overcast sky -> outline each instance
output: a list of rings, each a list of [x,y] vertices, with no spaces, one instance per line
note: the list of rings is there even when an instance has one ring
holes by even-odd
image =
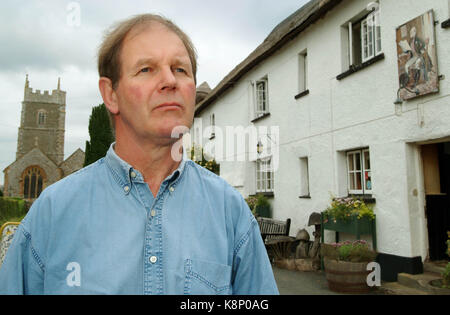
[[[105,30],[114,22],[136,14],[147,12],[161,14],[172,20],[190,36],[198,52],[198,65],[197,81],[199,85],[206,80],[212,89],[239,63],[245,59],[269,34],[277,24],[305,4],[309,0],[229,0],[225,1],[209,0],[134,0],[130,1],[106,0],[85,0],[75,1],[53,0],[0,0],[0,104],[1,108],[0,123],[0,167],[2,171],[15,160],[17,145],[17,136],[26,74],[28,74],[31,88],[43,91],[56,89],[58,77],[61,77],[61,89],[67,92],[66,109],[65,159],[78,148],[85,150],[85,141],[89,140],[88,123],[92,107],[102,103],[97,84],[98,80],[96,69],[96,52]],[[0,175],[0,184],[3,185],[4,177],[3,171]]]

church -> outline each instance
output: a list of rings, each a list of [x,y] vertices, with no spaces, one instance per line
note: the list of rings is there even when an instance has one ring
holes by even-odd
[[[19,197],[32,201],[38,197],[44,188],[83,167],[85,153],[79,148],[64,161],[65,110],[66,106],[66,92],[60,89],[60,78],[56,89],[51,92],[47,91],[33,90],[30,86],[27,74],[26,78],[22,106],[20,126],[18,130],[18,138],[16,156],[16,160],[4,169],[4,196]]]

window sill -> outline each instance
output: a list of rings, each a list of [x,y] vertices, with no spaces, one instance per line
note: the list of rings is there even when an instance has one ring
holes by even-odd
[[[298,94],[294,97],[296,100],[300,98],[309,94],[309,90],[306,90]]]
[[[348,197],[353,197],[357,199],[361,199],[363,201],[367,204],[374,204],[376,203],[376,199],[371,196],[373,195],[369,194],[349,194]]]
[[[255,118],[252,120],[251,121],[252,123],[262,119],[266,117],[270,116],[270,112],[268,112],[260,116]]]
[[[450,28],[450,19],[448,19],[442,23],[441,26],[443,28]]]
[[[262,195],[266,197],[274,197],[274,192],[256,192],[256,194],[250,195],[248,196],[251,197],[257,197],[258,195]]]
[[[354,65],[350,67],[350,69],[340,74],[336,77],[337,80],[341,80],[352,74],[357,72],[379,61],[384,59],[385,57],[384,53],[382,53],[365,62],[359,65],[354,66]]]

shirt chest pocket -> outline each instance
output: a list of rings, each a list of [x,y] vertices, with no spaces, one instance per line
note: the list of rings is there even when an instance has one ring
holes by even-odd
[[[232,270],[231,266],[205,261],[187,259],[185,262],[185,281],[184,294],[202,295],[224,295],[231,294],[231,282]]]

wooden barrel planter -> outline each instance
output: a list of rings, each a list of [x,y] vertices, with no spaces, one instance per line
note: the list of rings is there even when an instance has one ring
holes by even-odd
[[[367,277],[370,272],[366,270],[367,266],[367,262],[356,263],[352,262],[332,260],[325,257],[324,264],[328,286],[331,291],[343,293],[365,293],[369,292],[371,288],[367,284]]]

